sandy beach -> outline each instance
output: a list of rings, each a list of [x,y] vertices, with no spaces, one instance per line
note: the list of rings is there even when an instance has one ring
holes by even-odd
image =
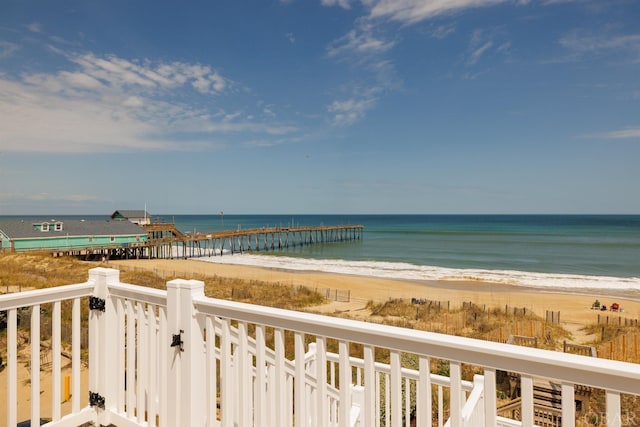
[[[640,318],[640,300],[629,295],[625,296],[599,293],[595,291],[580,293],[559,290],[554,292],[501,284],[474,282],[417,282],[317,272],[304,272],[210,263],[201,260],[173,260],[134,260],[110,261],[110,265],[119,265],[175,273],[178,277],[183,272],[186,278],[195,275],[214,276],[271,282],[293,285],[304,285],[309,287],[322,289],[327,288],[350,291],[351,299],[349,303],[333,302],[320,310],[328,313],[332,311],[348,311],[359,312],[369,300],[380,302],[393,298],[421,298],[440,301],[449,301],[452,308],[461,306],[463,302],[471,302],[489,307],[503,307],[507,305],[511,307],[525,308],[544,318],[547,310],[560,311],[563,325],[574,331],[587,324],[595,322],[599,313],[632,318]],[[596,298],[607,306],[618,301],[624,313],[601,312],[589,309]]]

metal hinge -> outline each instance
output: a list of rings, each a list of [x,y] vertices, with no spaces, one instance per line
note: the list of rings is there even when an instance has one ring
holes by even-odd
[[[180,330],[178,334],[173,334],[172,337],[171,347],[178,347],[181,352],[185,351],[184,350],[183,346],[184,342],[182,340],[182,335],[184,332],[184,330]]]
[[[105,408],[105,398],[98,393],[95,393],[90,391],[89,394],[89,405],[93,407],[94,406],[96,406],[103,409]]]
[[[98,297],[91,296],[89,299],[89,306],[91,310],[98,310],[104,312],[106,311],[106,300]]]

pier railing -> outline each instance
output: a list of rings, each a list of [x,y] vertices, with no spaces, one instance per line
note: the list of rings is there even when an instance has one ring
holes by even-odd
[[[88,282],[0,296],[0,311],[6,311],[7,344],[6,375],[6,426],[30,417],[34,426],[42,418],[50,419],[49,426],[78,426],[84,423],[121,426],[398,426],[531,426],[535,425],[534,380],[542,378],[559,383],[561,390],[561,422],[563,426],[581,425],[575,406],[575,389],[589,387],[606,398],[605,412],[596,414],[610,426],[628,425],[630,415],[621,403],[628,395],[636,399],[640,393],[640,369],[638,365],[330,317],[208,298],[204,294],[204,284],[196,280],[171,280],[164,291],[119,282],[118,270],[98,268],[90,270]],[[497,416],[497,376],[502,370],[520,376],[521,399],[514,418]],[[51,372],[40,368],[41,315],[52,317],[51,343],[52,355]],[[70,396],[62,396],[62,353],[70,355]],[[82,394],[82,354],[88,349],[88,394]],[[41,396],[45,376],[51,375],[50,405],[42,405]],[[68,344],[59,337],[62,323],[72,323],[72,338]],[[18,399],[18,388],[30,388],[28,403]],[[80,337],[85,326],[89,334],[88,348],[81,348]],[[17,381],[20,369],[29,369],[29,381]],[[436,361],[447,369],[432,373]],[[465,379],[471,366],[476,375]],[[87,299],[90,313],[81,304]]]

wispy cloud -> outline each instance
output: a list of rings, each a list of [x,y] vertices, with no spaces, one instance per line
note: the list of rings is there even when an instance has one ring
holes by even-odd
[[[37,33],[42,33],[42,26],[41,24],[37,22],[34,22],[27,25],[27,29],[32,32]]]
[[[514,0],[381,0],[368,2],[371,6],[369,15],[373,18],[384,18],[389,19],[407,24],[414,24],[421,21],[441,15],[465,9],[483,7],[496,5],[502,3],[511,2]]]
[[[348,0],[321,0],[321,4],[325,6],[336,6],[336,5],[345,9],[349,9],[351,8],[350,1]]]
[[[436,26],[431,32],[432,37],[436,38],[437,39],[443,39],[456,32],[456,25],[452,23],[450,24]]]
[[[576,58],[581,58],[587,56],[612,55],[620,55],[632,62],[636,63],[640,62],[640,34],[609,35],[600,33],[595,34],[590,32],[580,31],[572,31],[560,39],[559,44],[565,48]]]
[[[349,58],[353,59],[356,54],[356,61],[359,58],[382,54],[393,48],[395,42],[390,40],[386,40],[379,35],[374,35],[374,26],[367,24],[358,26],[358,27],[350,31],[345,35],[332,42],[327,49],[328,56],[333,57]]]
[[[509,54],[510,42],[505,40],[505,36],[500,29],[487,30],[474,30],[470,39],[468,51],[467,65],[475,65],[480,61],[482,57],[490,53],[495,55],[498,54],[507,55]]]
[[[342,95],[328,105],[326,109],[331,116],[330,120],[333,125],[340,126],[350,125],[362,119],[368,111],[375,107],[381,95],[384,91],[398,88],[400,84],[393,62],[384,55],[395,46],[396,40],[388,38],[383,31],[364,18],[357,22],[355,27],[345,35],[333,41],[327,48],[327,56],[336,60],[347,64],[353,69],[358,70],[359,79],[351,83],[345,83],[340,91]]]
[[[327,49],[328,57],[349,63],[353,66],[371,73],[372,77],[367,90],[361,90],[362,82],[353,88],[350,95],[334,101],[326,108],[333,115],[333,123],[342,126],[352,124],[364,117],[366,112],[374,108],[382,92],[400,87],[401,84],[392,61],[385,56],[398,44],[397,36],[390,37],[386,23],[397,22],[403,25],[411,25],[444,14],[465,9],[491,6],[508,2],[519,4],[524,0],[360,0],[361,4],[368,13],[357,19],[353,29],[330,44]],[[508,53],[509,42],[502,41],[490,34],[475,35],[476,39],[471,41],[466,65],[474,65],[490,51]],[[443,39],[456,31],[455,23],[438,25],[431,33],[432,37]],[[324,6],[339,6],[347,9],[356,3],[345,0],[320,0]]]
[[[629,127],[627,128],[621,129],[602,133],[585,135],[585,137],[591,138],[606,139],[640,139],[640,127]]]
[[[5,151],[44,152],[99,152],[141,150],[198,150],[215,148],[221,145],[221,134],[240,132],[254,133],[265,137],[286,135],[297,131],[294,126],[254,121],[227,114],[215,115],[208,110],[183,101],[189,89],[197,96],[218,98],[233,91],[235,83],[207,65],[178,62],[156,63],[146,60],[128,60],[114,55],[100,56],[91,53],[70,54],[51,48],[71,61],[66,70],[50,73],[26,73],[16,76],[0,76],[0,145]]]
[[[0,41],[0,59],[1,59],[9,57],[20,48],[17,44],[5,41]]]
[[[337,126],[344,126],[351,125],[363,118],[368,111],[375,107],[378,101],[378,96],[381,92],[381,88],[371,88],[354,92],[351,97],[334,101],[327,108],[328,112],[332,114],[332,123]]]

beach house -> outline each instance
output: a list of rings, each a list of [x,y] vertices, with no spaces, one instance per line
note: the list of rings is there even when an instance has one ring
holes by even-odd
[[[69,219],[60,220],[52,219],[33,220],[23,219],[0,219],[0,250],[19,252],[32,251],[45,251],[71,253],[83,253],[100,250],[118,249],[127,248],[133,244],[147,241],[147,234],[145,230],[137,225],[128,221]]]
[[[118,210],[114,211],[111,215],[111,220],[125,220],[138,225],[147,225],[151,224],[151,216],[146,210]]]

